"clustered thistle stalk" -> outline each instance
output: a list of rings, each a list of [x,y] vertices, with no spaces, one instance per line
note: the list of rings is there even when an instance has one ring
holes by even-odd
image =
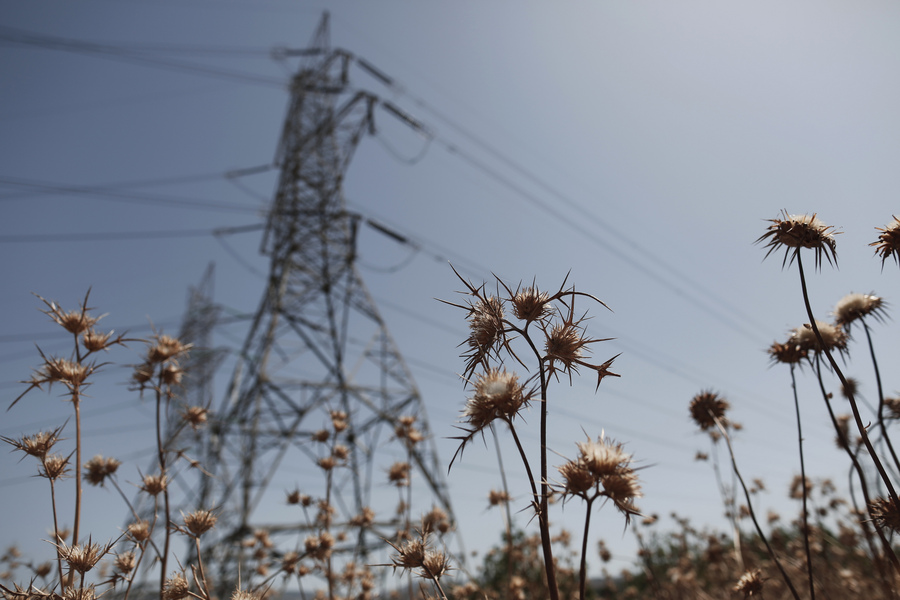
[[[638,512],[633,502],[642,494],[631,460],[619,444],[607,440],[602,434],[597,442],[589,440],[579,445],[579,457],[558,468],[565,482],[551,487],[549,476],[547,434],[550,384],[567,379],[570,383],[581,369],[593,371],[597,378],[597,389],[605,376],[619,377],[609,369],[616,356],[604,362],[594,362],[590,355],[593,346],[608,339],[587,337],[585,325],[587,315],[577,311],[576,302],[586,300],[608,308],[603,302],[593,296],[562,285],[553,293],[541,291],[535,284],[512,288],[497,277],[495,293],[490,293],[485,285],[475,286],[454,271],[466,288],[462,293],[466,298],[463,304],[444,302],[465,311],[469,329],[462,356],[465,361],[463,378],[471,392],[462,412],[460,444],[450,466],[476,436],[495,431],[494,423],[506,424],[521,459],[531,488],[531,508],[539,527],[549,597],[558,600],[559,592],[549,524],[549,501],[552,493],[561,493],[564,497],[579,497],[587,503],[588,515],[585,521],[585,543],[582,553],[580,598],[584,597],[585,555],[591,505],[598,497],[609,501],[628,518]],[[535,401],[540,407],[540,466],[536,473],[517,432],[517,417]],[[523,379],[511,369],[514,365],[532,372]]]
[[[97,362],[95,355],[126,343],[143,341],[96,330],[99,319],[88,305],[88,293],[77,310],[65,311],[59,305],[38,296],[45,306],[44,313],[73,336],[73,349],[68,357],[46,355],[39,349],[43,363],[25,383],[29,386],[11,403],[10,409],[33,390],[60,384],[66,388],[65,398],[73,407],[75,427],[75,448],[68,454],[54,452],[65,426],[17,438],[0,438],[39,462],[39,475],[49,480],[53,525],[52,544],[55,549],[57,568],[56,582],[49,580],[50,562],[33,571],[47,580],[47,588],[36,587],[33,580],[27,591],[17,585],[12,589],[0,585],[0,594],[5,598],[73,598],[93,600],[124,584],[123,598],[128,599],[142,560],[149,549],[161,566],[160,597],[168,599],[190,597],[211,600],[202,563],[190,567],[194,571],[195,589],[191,590],[181,573],[166,578],[166,561],[170,534],[179,532],[196,540],[215,525],[216,517],[207,511],[197,511],[185,517],[183,527],[173,523],[166,503],[165,527],[166,539],[164,551],[155,545],[152,536],[158,517],[151,522],[140,519],[116,481],[121,462],[113,457],[98,455],[83,461],[81,406],[87,388],[106,362]],[[169,480],[165,445],[162,439],[161,406],[174,398],[183,373],[176,360],[184,357],[189,347],[169,336],[157,335],[151,344],[144,363],[137,369],[134,380],[141,389],[151,388],[157,392],[157,434],[160,462],[160,473],[142,476],[140,490],[154,498],[166,494]],[[104,486],[110,482],[122,496],[135,518],[122,534],[106,544],[95,543],[81,533],[83,481],[92,486]],[[61,528],[59,518],[58,483],[70,473],[74,475],[74,516],[72,531]],[[181,425],[201,426],[206,416],[206,409],[186,408]],[[104,574],[100,582],[88,582],[87,577],[107,558],[112,575]]]

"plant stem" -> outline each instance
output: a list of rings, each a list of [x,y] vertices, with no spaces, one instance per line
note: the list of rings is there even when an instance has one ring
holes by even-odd
[[[808,491],[806,483],[805,464],[803,450],[803,440],[798,395],[795,374],[795,363],[790,363],[790,370],[797,426],[798,438],[798,445],[801,473],[803,532],[804,545],[807,562],[807,568],[808,582],[811,600],[815,600],[813,568],[809,540],[808,511],[807,503],[808,499]]]
[[[760,538],[764,543],[770,555],[780,572],[787,586],[796,600],[800,600],[800,596],[794,587],[789,577],[770,544],[757,520],[755,513],[753,509],[750,494],[738,469],[729,434],[719,419],[710,413],[727,444],[733,468],[733,469],[744,492],[750,516]]]
[[[585,600],[586,578],[586,556],[588,540],[588,536],[591,514],[592,505],[597,496],[594,496],[587,500],[587,504],[585,521],[583,538],[580,565],[579,578],[579,600]]]
[[[866,335],[875,375],[878,393],[878,405],[877,416],[879,427],[882,432],[882,436],[886,443],[894,463],[895,468],[900,472],[900,462],[888,434],[884,419],[884,405],[885,407],[883,388],[878,364],[869,327],[864,318],[862,317],[861,322]]]
[[[816,323],[811,307],[800,252],[797,250],[796,254],[803,296],[806,309],[810,322],[811,327],[821,348],[829,362],[833,370],[839,378],[843,387],[846,391],[856,425],[865,446],[888,491],[891,500],[896,507],[900,507],[900,500],[867,434],[866,427],[862,421],[856,400],[852,389],[824,341]]]

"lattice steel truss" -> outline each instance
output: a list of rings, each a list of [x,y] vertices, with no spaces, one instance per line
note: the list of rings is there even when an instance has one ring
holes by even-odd
[[[350,91],[348,70],[352,56],[330,46],[326,14],[308,49],[292,53],[301,57],[301,66],[291,82],[291,96],[277,154],[280,176],[260,248],[270,259],[268,281],[223,400],[207,427],[203,460],[208,473],[196,492],[197,506],[215,508],[220,517],[215,536],[203,537],[211,561],[216,562],[220,584],[236,580],[238,560],[247,579],[255,561],[247,541],[263,530],[273,542],[272,556],[302,547],[304,538],[322,528],[315,518],[306,519],[300,506],[287,506],[287,472],[297,491],[321,500],[327,497],[336,511],[331,528],[338,530],[369,506],[377,511],[374,523],[337,542],[335,552],[357,561],[387,548],[381,538],[393,539],[403,524],[395,507],[401,499],[423,512],[437,505],[452,517],[450,499],[419,392],[355,266],[358,216],[346,210],[341,183],[358,142],[374,129],[373,113],[379,99],[364,91]],[[407,461],[413,466],[413,487],[400,493],[388,483],[387,472],[392,463]],[[424,439],[415,445],[405,444],[394,435],[401,417],[412,416]],[[332,429],[332,410],[347,413],[346,428],[323,443],[313,440],[323,430]],[[317,464],[339,442],[350,452],[329,472]]]

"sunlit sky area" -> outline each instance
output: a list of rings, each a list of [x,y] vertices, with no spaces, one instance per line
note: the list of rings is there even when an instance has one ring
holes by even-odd
[[[900,5],[888,1],[708,2],[299,2],[295,0],[83,0],[78,3],[37,0],[0,4],[0,245],[4,285],[0,294],[0,399],[12,403],[44,353],[66,355],[71,340],[43,314],[36,294],[75,309],[88,291],[105,327],[139,336],[178,330],[190,287],[215,263],[215,300],[230,319],[214,331],[215,345],[232,349],[214,389],[220,397],[249,323],[264,290],[268,259],[259,253],[262,223],[278,177],[272,167],[297,62],[282,51],[306,46],[326,8],[330,13],[331,41],[390,77],[390,86],[354,64],[350,84],[394,105],[423,125],[425,136],[380,107],[375,113],[376,133],[361,139],[345,179],[346,207],[397,235],[362,226],[358,235],[358,267],[421,392],[445,467],[456,449],[455,429],[465,397],[459,345],[468,335],[463,312],[437,300],[461,301],[451,264],[469,281],[527,282],[555,291],[564,281],[603,300],[612,310],[589,306],[588,336],[615,339],[594,345],[595,359],[619,358],[597,392],[591,373],[551,387],[550,428],[551,465],[576,454],[575,442],[604,433],[624,443],[641,468],[643,513],[660,515],[660,530],[674,527],[670,512],[719,531],[727,527],[712,465],[693,459],[711,444],[689,419],[688,402],[700,390],[713,389],[729,399],[732,419],[743,425],[734,445],[743,476],[766,481],[755,508],[793,518],[799,506],[786,495],[799,466],[789,370],[771,363],[765,349],[807,321],[797,271],[753,243],[779,213],[814,213],[836,229],[838,268],[808,269],[812,308],[822,320],[847,292],[875,292],[896,308],[900,282],[896,263],[883,264],[869,244],[900,209]],[[84,406],[86,455],[115,455],[124,462],[119,480],[134,483],[153,450],[153,405],[126,386],[142,346],[113,351]],[[49,556],[50,499],[31,459],[4,450],[0,455],[0,547],[16,542],[26,554]],[[446,477],[465,547],[483,552],[500,540],[502,518],[486,499],[499,482],[493,443],[470,447]],[[837,446],[817,385],[807,369],[798,379],[808,476],[831,479],[845,492],[849,464]],[[57,389],[31,392],[0,419],[0,435],[14,437],[61,425],[72,413]],[[87,487],[85,529],[97,539],[114,538],[128,515],[114,490]],[[632,567],[637,543],[609,505],[592,522],[593,539],[605,538],[615,557],[610,569]],[[864,337],[858,336],[845,363],[867,402],[878,402]],[[872,330],[881,364],[897,364],[897,322],[890,318]],[[517,509],[527,508],[527,481],[510,445],[504,458]],[[578,528],[583,508],[570,501],[551,518],[556,525]],[[524,423],[523,441],[538,444],[536,409]],[[882,368],[886,394],[900,390],[895,368]],[[274,481],[276,489],[304,485],[294,471]]]

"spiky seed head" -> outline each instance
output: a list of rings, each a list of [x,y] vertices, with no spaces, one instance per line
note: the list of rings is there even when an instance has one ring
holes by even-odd
[[[330,412],[333,430],[338,434],[348,428],[348,415],[346,411],[338,410],[334,410]]]
[[[66,561],[70,568],[81,574],[83,574],[91,570],[103,556],[109,548],[104,549],[98,544],[91,543],[68,546],[64,542],[57,545],[59,549],[61,558]]]
[[[326,429],[321,429],[311,434],[311,440],[315,442],[322,443],[327,442],[330,437],[330,432]]]
[[[217,516],[209,510],[199,509],[190,513],[184,517],[184,525],[195,537],[199,537],[214,527],[217,521]]]
[[[463,411],[463,416],[467,422],[471,424],[476,431],[484,428],[497,418],[510,419],[514,417],[530,398],[530,393],[526,393],[523,386],[519,384],[517,375],[497,368],[491,368],[486,373],[478,374],[475,383],[473,396],[468,399]]]
[[[97,455],[84,464],[84,474],[88,483],[95,486],[102,485],[108,476],[113,475],[121,464],[122,462],[112,457],[105,457]]]
[[[373,509],[367,506],[368,507],[363,507],[362,511],[358,514],[352,517],[349,522],[352,527],[367,528],[374,524],[375,513]]]
[[[55,322],[71,333],[79,335],[93,327],[101,317],[93,317],[88,314],[89,309],[84,307],[80,310],[64,311],[54,302],[43,301],[48,305],[48,310],[41,311],[49,316]]]
[[[850,293],[839,300],[833,311],[836,324],[848,329],[853,322],[869,315],[881,322],[885,316],[885,304],[882,298],[873,294]]]
[[[487,349],[492,348],[502,340],[504,326],[502,321],[504,316],[503,306],[501,300],[494,296],[488,296],[484,298],[478,298],[471,307],[468,318],[470,331],[469,346],[475,349]]]
[[[194,431],[196,431],[208,421],[209,414],[209,410],[201,406],[188,406],[182,414],[183,419],[189,424]]]
[[[39,471],[39,475],[48,479],[54,481],[66,475],[69,470],[69,458],[60,454],[48,454],[42,460],[41,468]]]
[[[892,419],[900,419],[900,397],[886,397],[884,400],[885,407],[888,409],[888,413],[885,417]]]
[[[289,551],[283,555],[280,570],[289,575],[296,573],[298,564],[299,565],[301,558],[299,553],[295,551]]]
[[[128,551],[117,555],[114,561],[114,569],[119,573],[126,575],[130,573],[136,566],[136,554],[132,551]]]
[[[399,461],[392,464],[388,471],[388,481],[398,487],[404,487],[409,485],[410,467],[410,463],[403,461]]]
[[[711,430],[715,430],[717,418],[724,426],[727,422],[725,414],[730,407],[729,403],[717,393],[710,390],[705,390],[694,396],[689,406],[691,415],[695,423],[704,431]]]
[[[241,590],[240,588],[236,588],[232,594],[230,600],[261,600],[261,595],[255,592],[252,592],[248,590]]]
[[[766,257],[779,248],[785,248],[785,257],[782,264],[787,264],[789,257],[791,263],[802,247],[814,250],[816,267],[820,267],[823,253],[829,264],[836,264],[836,249],[833,228],[823,223],[816,215],[791,215],[782,210],[782,217],[768,220],[771,224],[765,233],[757,239],[756,243],[767,241],[766,247],[768,251]]]
[[[420,569],[419,576],[426,579],[439,580],[450,567],[449,559],[440,551],[427,551],[422,562],[422,568]]]
[[[151,534],[151,528],[149,522],[145,520],[139,520],[128,525],[126,531],[129,537],[134,541],[139,544],[143,543],[149,539]]]
[[[785,343],[773,343],[767,351],[771,359],[772,363],[793,364],[798,364],[808,357],[808,350],[797,345],[799,344],[789,342]]]
[[[869,511],[873,519],[878,526],[883,529],[887,529],[894,533],[900,533],[900,509],[894,501],[889,498],[877,498],[869,504]]]
[[[510,501],[510,497],[508,493],[504,491],[500,490],[495,490],[491,489],[489,493],[488,498],[490,506],[497,506],[506,503]]]
[[[891,256],[900,264],[900,218],[893,216],[894,220],[883,228],[876,228],[876,230],[881,232],[878,237],[878,240],[869,244],[875,247],[876,255],[881,255],[883,263]]]
[[[188,596],[190,592],[190,588],[188,580],[181,573],[177,573],[165,581],[161,596],[162,600],[180,600]]]
[[[184,369],[174,361],[170,361],[164,365],[160,372],[160,379],[164,385],[171,386],[176,386],[181,385],[184,374]]]
[[[147,357],[147,361],[151,364],[155,364],[162,363],[171,359],[185,355],[191,347],[189,344],[182,344],[177,338],[164,334],[159,334],[154,337],[154,342],[148,350]]]
[[[846,352],[848,341],[847,335],[839,325],[816,320],[816,327],[819,331],[824,345],[820,344],[811,325],[806,324],[793,330],[789,342],[799,349],[820,353],[824,350],[831,351]]]
[[[167,486],[167,475],[147,475],[143,477],[143,484],[141,488],[143,491],[154,497],[163,492]]]
[[[94,584],[83,587],[77,587],[71,586],[65,589],[62,596],[62,600],[96,600],[97,597]],[[51,598],[55,595],[47,595],[46,598]],[[40,598],[44,596],[36,596]]]
[[[152,364],[146,363],[141,363],[143,364],[136,365],[132,373],[132,381],[141,386],[143,386],[151,380],[154,374],[154,368]]]
[[[19,439],[15,439],[2,437],[2,440],[12,445],[15,449],[42,460],[51,450],[55,444],[60,439],[58,436],[60,429],[47,432],[39,432],[30,436],[26,435]]]
[[[548,294],[540,291],[534,287],[528,287],[519,290],[514,294],[511,300],[515,317],[527,323],[544,320],[552,315],[552,309],[550,303],[550,298]]]
[[[583,496],[596,485],[597,479],[591,472],[589,468],[579,459],[574,459],[566,462],[557,468],[564,480],[563,487],[563,491],[564,495],[572,495]]]
[[[545,340],[545,353],[552,367],[554,362],[562,363],[561,371],[566,372],[577,370],[577,365],[584,357],[584,351],[588,342],[583,336],[583,332],[577,323],[567,321],[562,323],[557,323],[547,332]]]
[[[740,578],[733,588],[734,591],[742,593],[744,597],[751,597],[762,593],[764,582],[762,577],[762,573],[760,569],[745,572]]]
[[[422,567],[426,554],[426,543],[421,539],[406,540],[400,547],[394,547],[399,553],[395,556],[391,556],[392,560],[393,566],[405,569],[413,569]]]
[[[36,378],[42,382],[47,382],[51,384],[59,381],[71,389],[79,386],[83,384],[92,371],[92,368],[88,365],[58,357],[46,357],[44,365],[37,371]]]
[[[624,452],[622,444],[607,439],[602,434],[595,443],[590,438],[584,442],[577,442],[581,460],[595,477],[600,477],[613,474],[631,463],[631,455]]]
[[[346,445],[342,444],[336,444],[332,449],[332,456],[338,461],[344,462],[349,456],[350,449]]]
[[[642,497],[641,487],[635,471],[630,468],[622,468],[614,474],[603,476],[601,482],[605,495],[615,502],[615,506],[627,515],[632,514],[637,514],[637,510],[634,506],[634,501],[638,498]]]
[[[107,349],[112,343],[110,342],[113,332],[111,331],[107,333],[100,333],[92,329],[91,329],[82,333],[82,343],[87,350],[91,352],[96,352]]]
[[[445,533],[450,530],[451,525],[448,519],[447,513],[439,507],[434,506],[432,510],[425,514],[422,519],[422,533],[427,534],[437,530],[441,533]]]

